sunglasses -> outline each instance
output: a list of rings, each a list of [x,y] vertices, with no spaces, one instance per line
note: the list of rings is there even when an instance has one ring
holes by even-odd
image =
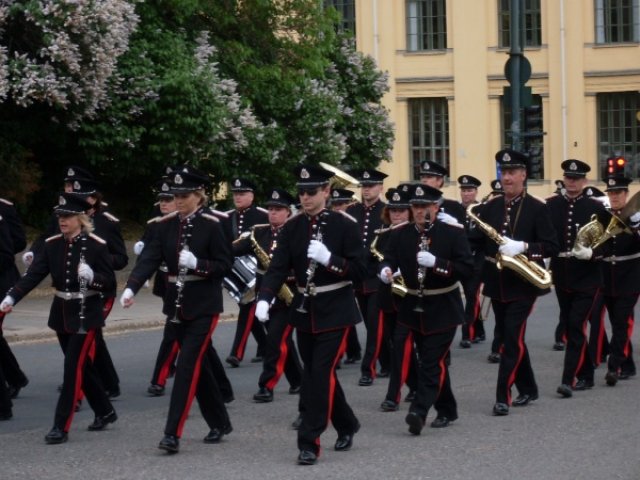
[[[308,196],[313,196],[317,195],[320,189],[319,187],[313,187],[311,188],[298,188],[297,192],[299,196],[302,196],[306,194]]]

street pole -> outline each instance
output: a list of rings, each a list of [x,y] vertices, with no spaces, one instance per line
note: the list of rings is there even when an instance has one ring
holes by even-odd
[[[520,79],[522,52],[520,29],[520,12],[521,0],[510,0],[510,57],[511,61],[510,65],[511,85],[511,122],[512,150],[521,151],[521,131],[520,127],[521,93],[521,84]]]

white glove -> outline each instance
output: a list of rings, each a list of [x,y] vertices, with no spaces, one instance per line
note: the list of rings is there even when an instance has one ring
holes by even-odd
[[[437,219],[441,221],[450,225],[460,225],[456,218],[444,212],[439,211],[437,215]]]
[[[188,269],[195,270],[197,266],[197,259],[193,253],[189,251],[183,249],[180,253],[178,263],[179,267],[187,267]]]
[[[83,279],[86,280],[89,285],[93,282],[94,274],[93,270],[91,268],[88,264],[84,263],[80,263],[78,267],[78,278],[79,280]]]
[[[264,300],[257,301],[255,312],[255,316],[259,321],[264,323],[269,320],[269,310],[270,306],[268,302]]]
[[[33,261],[34,257],[34,255],[32,251],[28,251],[22,254],[22,261],[25,266],[29,267]]]
[[[507,243],[499,247],[499,252],[504,255],[511,257],[515,256],[525,251],[525,242],[521,241],[517,241],[506,237]]]
[[[123,308],[129,308],[132,304],[133,306],[134,301],[133,299],[134,295],[133,291],[129,288],[126,288],[123,293],[120,299],[120,303]]]
[[[430,268],[434,266],[435,265],[436,257],[431,253],[427,251],[420,251],[417,255],[417,261],[419,265]]]
[[[0,304],[0,311],[4,313],[7,313],[11,311],[15,303],[14,299],[11,296],[7,295],[5,297]]]
[[[385,284],[389,284],[392,282],[393,274],[392,270],[388,267],[384,267],[379,273],[379,277],[381,281]]]
[[[135,243],[133,247],[133,251],[135,255],[139,256],[144,248],[145,244],[144,242],[140,241],[139,241]]]
[[[580,260],[588,260],[592,258],[593,252],[590,247],[586,247],[578,243],[572,250],[571,252],[574,257]]]
[[[308,248],[307,255],[308,258],[312,259],[325,266],[329,264],[331,253],[323,243],[317,240],[311,240]]]
[[[640,225],[640,211],[635,213],[629,217],[629,220],[632,226],[635,228]]]

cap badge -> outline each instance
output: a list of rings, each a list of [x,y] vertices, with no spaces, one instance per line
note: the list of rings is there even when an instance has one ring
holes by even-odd
[[[424,165],[423,169],[426,170],[430,170],[430,166],[429,163],[425,162]]]
[[[79,182],[77,181],[75,181],[73,185],[73,189],[77,191],[81,190],[81,186]]]
[[[608,180],[608,185],[610,186],[614,186],[616,183],[615,179],[612,178]]]
[[[424,190],[420,187],[418,186],[415,191],[415,194],[418,196],[424,196]]]
[[[234,183],[235,188],[236,187],[240,187],[241,185],[241,183],[240,179],[236,179]]]
[[[66,205],[66,199],[62,196],[60,196],[59,199],[59,205]]]
[[[500,182],[496,182],[495,186],[497,190],[498,189],[502,189],[502,187]]]
[[[337,198],[338,196],[339,198],[339,192],[336,190],[334,190],[332,194],[332,196]]]
[[[589,189],[587,189],[586,193],[588,196],[592,196],[593,195],[593,191],[590,187]]]
[[[169,185],[167,183],[163,183],[161,187],[161,190],[164,192],[169,191]]]
[[[183,182],[183,178],[178,174],[176,174],[174,178],[174,183],[178,185],[181,185]]]
[[[364,179],[369,179],[370,177],[370,173],[368,171],[364,171],[363,176]]]
[[[570,170],[572,171],[576,171],[577,169],[578,168],[576,163],[575,162],[571,162],[570,166],[569,167]]]
[[[168,175],[172,173],[173,172],[173,168],[171,166],[167,166],[165,170],[165,173]]]
[[[182,170],[183,173],[189,173],[189,171],[188,167],[185,166]]]
[[[392,196],[392,200],[396,202],[400,201],[401,199],[401,198],[398,192],[395,192]]]
[[[509,153],[504,153],[502,157],[502,161],[506,163],[510,162],[511,160],[511,155],[510,157]]]
[[[306,168],[302,168],[300,174],[300,178],[305,179],[311,178],[310,177],[310,175],[307,169]]]
[[[276,200],[280,198],[280,196],[278,192],[276,191],[275,190],[272,194],[271,198]]]
[[[461,183],[466,184],[469,182],[467,177],[466,176],[462,177],[461,182]]]
[[[75,174],[75,172],[73,168],[69,168],[67,172],[67,176],[74,176]]]

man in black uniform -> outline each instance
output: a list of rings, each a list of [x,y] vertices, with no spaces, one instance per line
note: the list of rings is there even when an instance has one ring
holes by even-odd
[[[66,441],[80,393],[84,391],[95,414],[94,422],[87,429],[98,432],[118,419],[88,356],[94,342],[97,329],[104,325],[100,293],[115,288],[116,281],[105,240],[91,233],[92,226],[85,212],[91,207],[82,196],[71,193],[62,193],[55,211],[59,224],[60,233],[45,240],[43,248],[27,272],[8,293],[0,305],[0,311],[7,312],[50,274],[56,291],[52,305],[48,324],[57,334],[59,342],[65,355],[63,384],[56,409],[53,429],[44,437],[47,444],[58,444]]]
[[[393,230],[384,251],[384,259],[380,266],[380,280],[390,284],[395,270],[401,271],[407,287],[407,295],[402,299],[397,319],[412,330],[418,352],[419,370],[417,394],[411,405],[405,420],[412,434],[419,435],[424,425],[430,408],[434,405],[438,417],[430,424],[434,428],[442,428],[458,418],[456,401],[451,388],[446,359],[458,325],[463,322],[464,313],[460,291],[460,280],[469,278],[473,271],[473,259],[464,230],[460,225],[453,226],[437,219],[437,215],[443,192],[426,185],[416,185],[410,201],[414,222]]]
[[[223,223],[227,236],[234,242],[242,233],[250,231],[252,225],[268,223],[267,211],[254,204],[256,187],[254,183],[244,178],[234,178],[230,185],[235,208],[226,212],[229,217]],[[243,358],[250,331],[257,343],[257,356],[251,359],[252,363],[262,362],[266,346],[266,335],[264,327],[260,322],[254,322],[254,316],[255,304],[252,297],[251,301],[239,304],[239,311],[235,335],[230,354],[226,359],[227,363],[233,367],[238,367]]]
[[[634,309],[640,293],[640,236],[638,228],[640,227],[640,212],[635,212],[626,220],[632,232],[624,231],[615,235],[604,246],[605,257],[603,258],[604,288],[604,303],[609,313],[612,334],[609,346],[608,370],[604,378],[608,386],[615,386],[618,380],[626,379],[636,374],[636,368],[632,356],[631,339],[634,323]],[[615,176],[604,179],[607,185],[606,191],[611,205],[611,214],[620,217],[628,198],[628,186],[632,179],[622,176]]]
[[[356,296],[365,324],[367,334],[365,350],[361,365],[361,376],[358,383],[361,386],[371,386],[377,375],[376,364],[380,360],[381,370],[384,376],[388,375],[390,360],[389,356],[388,339],[384,331],[384,322],[377,295],[379,284],[377,276],[377,260],[369,251],[371,243],[375,236],[374,232],[382,226],[382,212],[385,205],[381,198],[383,181],[388,175],[373,169],[364,169],[352,173],[362,185],[362,202],[353,205],[346,210],[356,220],[360,229],[360,236],[366,257],[368,274],[361,284],[356,285]]]
[[[364,253],[357,223],[343,213],[327,211],[326,206],[330,191],[328,181],[334,174],[320,167],[300,164],[295,171],[299,196],[303,212],[289,220],[281,231],[278,245],[259,292],[256,315],[260,319],[268,318],[269,305],[293,268],[298,290],[292,304],[289,321],[297,330],[298,347],[304,366],[301,394],[302,418],[298,431],[299,464],[308,465],[315,464],[320,453],[320,436],[330,420],[339,434],[334,449],[342,452],[351,448],[354,434],[359,430],[360,425],[346,399],[335,372],[336,366],[345,351],[349,327],[361,320],[355,297],[353,283],[362,281],[367,275]]]
[[[421,163],[420,178],[420,182],[425,185],[441,190],[444,184],[445,178],[448,174],[448,170],[443,166],[438,163],[431,161],[425,161]],[[444,198],[439,210],[440,220],[449,223],[453,223],[449,216],[453,217],[462,226],[466,217],[466,213],[464,208],[458,201]]]
[[[505,240],[501,246],[487,236],[485,244],[485,263],[483,268],[484,294],[491,298],[497,326],[501,332],[503,349],[500,360],[495,403],[493,410],[494,415],[508,415],[510,406],[524,406],[538,398],[538,391],[525,342],[525,335],[527,319],[538,296],[548,293],[549,289],[541,289],[524,279],[511,269],[497,269],[496,254],[511,257],[522,254],[541,267],[543,258],[555,255],[558,250],[557,239],[548,210],[543,202],[527,194],[525,189],[527,158],[524,154],[508,149],[497,152],[496,159],[501,168],[504,195],[496,197],[474,210],[481,220],[497,231]],[[515,383],[520,395],[511,403],[511,387]]]
[[[121,298],[121,303],[126,309],[133,304],[133,297],[164,261],[168,268],[168,284],[163,303],[163,311],[174,323],[180,348],[164,436],[158,447],[170,453],[178,453],[179,442],[194,396],[198,399],[201,412],[210,429],[209,433],[204,439],[204,443],[218,443],[224,435],[230,433],[232,429],[218,384],[212,372],[210,363],[205,357],[223,307],[221,281],[231,266],[231,253],[229,243],[217,218],[208,213],[203,205],[206,198],[204,190],[209,181],[207,176],[191,167],[181,166],[169,175],[169,179],[179,215],[167,216],[165,221],[159,223],[158,232],[144,249],[127,282],[127,286]]]
[[[550,258],[556,294],[560,309],[560,324],[556,332],[556,341],[559,337],[559,332],[564,332],[567,342],[561,384],[556,391],[564,398],[572,397],[572,390],[584,390],[593,387],[594,366],[587,349],[586,324],[598,299],[603,280],[598,256],[593,256],[591,249],[577,241],[577,234],[580,228],[591,220],[592,214],[602,218],[605,213],[604,205],[582,193],[587,182],[586,175],[591,169],[587,164],[579,160],[570,159],[562,162],[561,167],[564,172],[563,180],[565,185],[564,193],[550,197],[547,201],[547,205],[561,251]]]
[[[331,189],[330,200],[330,204],[331,210],[338,211],[346,211],[351,205],[355,203],[354,195],[355,193],[351,190],[339,188]]]
[[[462,338],[460,342],[460,348],[470,348],[472,344],[485,339],[484,328],[480,313],[480,289],[481,283],[480,278],[484,257],[482,246],[485,238],[465,212],[464,227],[474,259],[474,269],[473,274],[469,279],[462,281],[465,298],[465,321],[462,326]],[[480,180],[470,175],[463,175],[458,178],[461,195],[461,205],[465,209],[471,205],[477,204],[478,189],[482,184]]]

